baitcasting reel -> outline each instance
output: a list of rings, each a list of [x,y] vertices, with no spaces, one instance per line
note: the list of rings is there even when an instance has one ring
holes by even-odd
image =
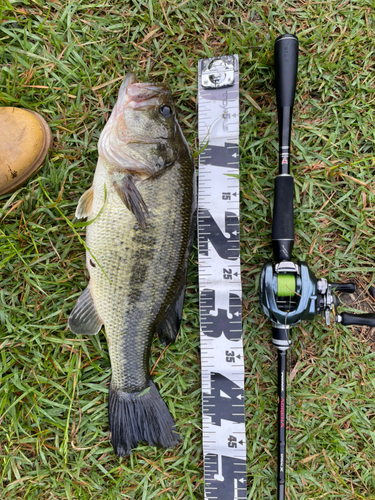
[[[336,292],[355,293],[355,287],[354,283],[329,283],[325,278],[317,279],[305,262],[294,263],[287,261],[277,263],[269,262],[264,265],[260,278],[260,302],[264,313],[271,321],[273,327],[277,329],[273,342],[278,348],[289,347],[291,341],[287,338],[280,338],[280,329],[287,330],[302,320],[312,320],[317,314],[324,317],[327,325],[330,325],[330,313],[332,312],[336,322],[345,325],[364,325],[375,327],[375,314],[360,314],[338,313],[339,299]]]

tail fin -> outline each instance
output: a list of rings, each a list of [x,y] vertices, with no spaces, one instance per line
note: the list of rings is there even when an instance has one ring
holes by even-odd
[[[109,394],[109,406],[108,411],[112,445],[117,456],[123,457],[130,454],[140,441],[145,441],[151,445],[167,448],[173,447],[180,442],[179,436],[175,429],[175,424],[171,415],[166,405],[160,395],[153,382],[150,380],[148,388],[140,393],[127,393],[111,387]]]

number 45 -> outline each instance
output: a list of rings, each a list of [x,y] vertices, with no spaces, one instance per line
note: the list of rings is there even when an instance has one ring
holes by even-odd
[[[228,447],[233,448],[237,448],[237,438],[234,436],[230,435],[228,438]]]

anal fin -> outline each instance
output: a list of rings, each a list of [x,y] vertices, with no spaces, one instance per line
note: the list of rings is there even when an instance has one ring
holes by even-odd
[[[68,320],[68,324],[69,328],[73,333],[81,335],[94,335],[99,332],[103,324],[97,312],[90,293],[90,287],[88,286],[80,296],[77,301],[76,304],[71,313]]]
[[[124,203],[127,208],[133,213],[142,229],[146,229],[146,215],[148,215],[147,207],[142,197],[134,183],[131,175],[127,175],[121,182],[114,181],[113,185],[121,199]]]
[[[171,308],[167,316],[164,321],[159,324],[157,328],[157,333],[160,340],[165,346],[175,341],[179,331],[182,317],[182,312],[185,294],[186,286],[184,285],[177,299]]]
[[[76,210],[75,215],[76,218],[79,219],[88,217],[91,213],[92,211],[92,207],[94,191],[93,185],[91,188],[84,192],[84,193],[79,200]]]

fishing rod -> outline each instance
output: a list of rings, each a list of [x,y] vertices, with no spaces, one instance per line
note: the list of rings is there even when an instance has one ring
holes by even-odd
[[[285,34],[276,39],[274,48],[275,64],[275,79],[279,134],[279,173],[275,179],[272,237],[274,261],[265,263],[260,276],[260,303],[264,313],[272,322],[273,345],[277,348],[278,356],[278,452],[277,496],[278,500],[285,500],[286,428],[286,398],[287,392],[286,363],[286,354],[291,344],[292,327],[302,320],[312,320],[317,315],[321,315],[325,318],[326,324],[330,325],[330,315],[332,311],[335,321],[344,325],[364,325],[375,327],[375,314],[360,314],[338,313],[339,300],[335,292],[353,293],[356,286],[352,283],[330,283],[325,278],[317,279],[304,261],[293,262],[292,253],[294,244],[293,177],[290,172],[290,149],[292,117],[296,87],[298,60],[298,39],[295,35]]]

